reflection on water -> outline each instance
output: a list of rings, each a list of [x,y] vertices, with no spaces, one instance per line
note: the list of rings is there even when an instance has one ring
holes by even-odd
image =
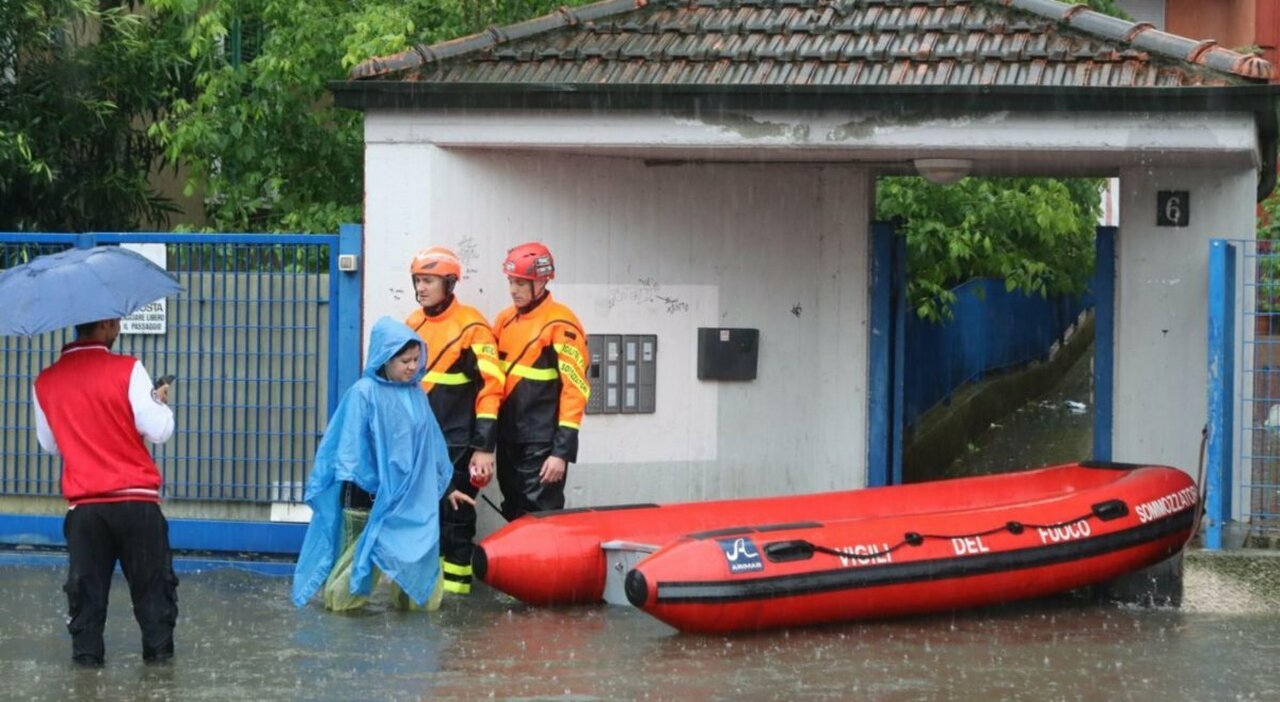
[[[950,615],[728,637],[684,636],[636,610],[622,607],[535,609],[507,601],[481,585],[469,601],[447,600],[442,611],[424,616],[377,607],[349,617],[290,606],[286,580],[226,569],[186,575],[182,583],[178,657],[172,666],[148,667],[140,662],[140,645],[120,580],[108,625],[108,664],[103,670],[79,670],[69,665],[69,641],[62,627],[61,568],[0,566],[0,585],[9,596],[0,603],[0,674],[6,682],[5,699],[160,700],[431,699],[678,700],[861,699],[890,700],[1139,700],[1280,699],[1280,683],[1272,669],[1280,646],[1280,616],[1272,611],[1178,611],[1119,607],[1066,598],[998,607]],[[1209,581],[1188,579],[1189,598],[1210,599],[1212,594],[1193,592]]]

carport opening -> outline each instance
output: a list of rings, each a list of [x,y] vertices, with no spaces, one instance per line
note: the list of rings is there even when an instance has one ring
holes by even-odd
[[[1008,471],[1092,459],[1096,405],[1093,378],[1098,226],[1116,215],[1109,197],[1116,184],[1105,179],[997,178],[962,178],[949,185],[937,185],[920,177],[882,176],[876,180],[876,220],[890,221],[895,239],[893,323],[903,325],[893,354],[902,367],[893,366],[900,397],[901,435],[901,481],[908,482]]]

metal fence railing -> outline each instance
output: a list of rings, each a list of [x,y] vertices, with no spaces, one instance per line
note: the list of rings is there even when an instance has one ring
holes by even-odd
[[[41,452],[35,436],[33,414],[30,398],[32,384],[39,372],[55,358],[57,351],[69,338],[65,331],[32,338],[0,337],[0,495],[58,495],[58,474],[53,458]],[[77,236],[64,234],[47,234],[32,240],[0,240],[0,268],[5,270],[38,257],[74,247]]]
[[[1280,246],[1272,248],[1272,241],[1232,241],[1236,253],[1237,327],[1240,343],[1234,366],[1239,370],[1237,392],[1239,426],[1235,475],[1239,508],[1237,516],[1252,533],[1274,537],[1280,535]]]
[[[126,244],[147,246],[183,284],[184,291],[150,313],[159,322],[146,333],[121,334],[114,350],[140,358],[153,377],[171,373],[177,376],[173,402],[179,432],[153,452],[164,476],[167,499],[256,502],[301,501],[304,480],[335,396],[337,266],[339,235],[0,234],[0,266],[7,268],[37,255],[75,246]],[[30,394],[35,375],[55,359],[70,329],[26,339],[0,337],[0,495],[59,496],[59,462],[40,452],[34,435]]]
[[[1205,547],[1221,549],[1230,541],[1253,545],[1255,540],[1273,543],[1280,537],[1280,248],[1267,241],[1218,239],[1210,242],[1208,345],[1208,431],[1205,461]]]
[[[1232,385],[1226,397],[1236,396],[1228,427],[1234,426],[1228,462],[1217,469],[1226,471],[1215,500],[1220,502],[1220,520],[1235,521],[1247,529],[1249,537],[1280,538],[1280,248],[1267,241],[1216,242],[1235,269],[1225,283],[1234,288],[1219,305],[1231,301],[1230,309],[1215,310],[1211,299],[1211,328],[1214,314],[1230,320],[1230,342],[1232,376],[1220,380]]]

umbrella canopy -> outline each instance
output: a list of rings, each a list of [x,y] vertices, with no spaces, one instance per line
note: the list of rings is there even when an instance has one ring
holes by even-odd
[[[71,249],[55,254],[39,257],[25,264],[0,272],[0,335],[32,336],[62,328],[99,320],[121,318],[156,300],[181,291],[182,287],[171,274],[136,252],[116,246],[100,246],[89,249]]]

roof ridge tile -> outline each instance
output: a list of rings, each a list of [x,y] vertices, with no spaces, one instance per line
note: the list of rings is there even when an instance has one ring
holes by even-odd
[[[1219,47],[1207,47],[1201,42],[1156,30],[1148,23],[1139,23],[1108,16],[1081,5],[1068,6],[1056,0],[993,0],[1004,5],[1050,19],[1059,19],[1078,31],[1116,41],[1171,58],[1189,61],[1219,71],[1258,80],[1269,80],[1274,74],[1275,70],[1271,63],[1260,57]]]
[[[905,85],[1002,84],[1101,86],[1231,85],[1268,80],[1276,69],[1262,58],[1159,31],[1151,25],[1109,17],[1081,5],[1048,0],[607,0],[547,14],[432,45],[418,45],[394,55],[372,58],[351,70],[353,79],[379,78],[458,83],[599,82],[758,83],[769,85],[790,83],[873,85],[889,80]]]

